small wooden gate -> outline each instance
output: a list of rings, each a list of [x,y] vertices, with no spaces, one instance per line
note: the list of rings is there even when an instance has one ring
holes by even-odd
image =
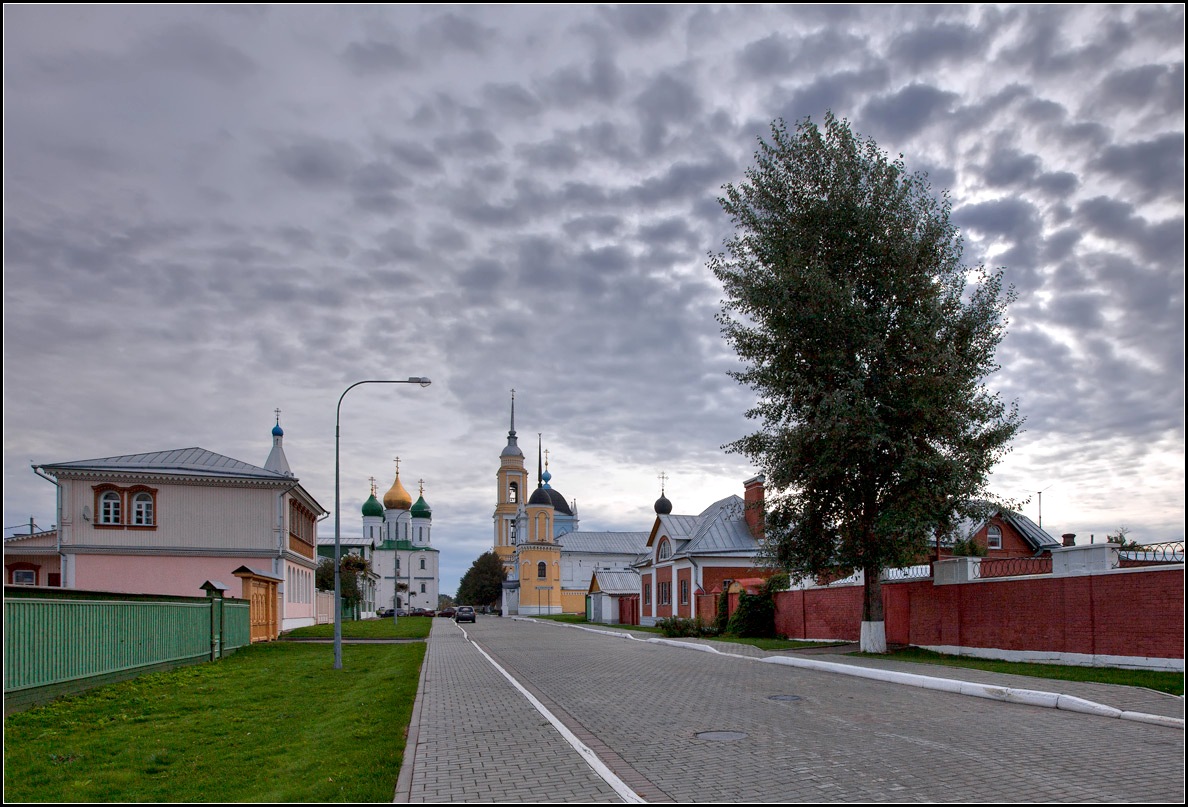
[[[243,581],[242,598],[250,602],[250,639],[251,643],[275,640],[279,635],[278,588],[281,579],[248,567],[243,566],[232,573]]]

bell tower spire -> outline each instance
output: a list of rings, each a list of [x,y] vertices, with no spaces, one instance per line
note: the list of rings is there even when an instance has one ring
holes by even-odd
[[[507,443],[500,455],[500,464],[497,473],[497,498],[494,516],[494,533],[493,550],[510,571],[515,551],[514,523],[518,512],[527,497],[526,485],[528,480],[524,454],[518,445],[514,422],[515,410],[515,390],[512,388],[509,429]]]

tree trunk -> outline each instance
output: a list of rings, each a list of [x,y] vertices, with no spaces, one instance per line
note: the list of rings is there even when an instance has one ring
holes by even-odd
[[[883,605],[881,593],[881,569],[865,568],[863,572],[863,614],[860,637],[860,652],[887,653]]]

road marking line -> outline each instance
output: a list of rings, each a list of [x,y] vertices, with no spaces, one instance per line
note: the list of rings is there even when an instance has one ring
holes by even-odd
[[[536,698],[477,644],[459,624],[455,623],[466,638],[507,681],[529,701],[540,714],[543,715],[594,771],[600,777],[627,803],[641,804],[648,803],[611,771],[609,767],[598,758],[594,751],[582,742],[554,715]]]

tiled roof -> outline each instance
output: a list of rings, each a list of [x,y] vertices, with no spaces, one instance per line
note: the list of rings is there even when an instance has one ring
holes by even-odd
[[[209,478],[265,480],[291,483],[297,480],[293,477],[259,467],[197,447],[41,465],[41,469],[51,476],[71,472],[130,473],[145,473]]]

